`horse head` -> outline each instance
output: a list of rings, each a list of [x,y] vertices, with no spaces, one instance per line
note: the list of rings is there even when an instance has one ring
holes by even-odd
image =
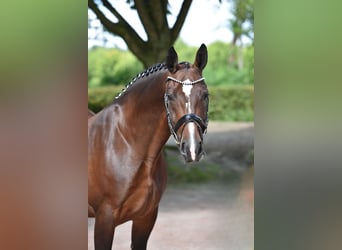
[[[208,105],[209,101],[208,94],[208,90],[203,77],[202,72],[207,63],[208,54],[206,46],[203,43],[198,50],[193,64],[186,62],[178,63],[178,56],[173,47],[170,48],[166,59],[166,65],[169,72],[166,83],[165,102],[169,127],[172,134],[186,162],[195,162],[200,160],[204,154],[203,145],[203,135],[206,133],[208,120]]]

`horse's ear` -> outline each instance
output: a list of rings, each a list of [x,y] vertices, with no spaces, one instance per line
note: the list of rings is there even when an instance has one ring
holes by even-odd
[[[198,50],[196,56],[194,64],[196,66],[202,71],[205,67],[207,63],[208,58],[208,54],[206,45],[204,44],[202,44]]]
[[[166,65],[168,69],[171,73],[174,73],[176,71],[176,67],[178,63],[178,56],[174,48],[172,47],[171,47],[168,52],[168,54],[166,58]]]

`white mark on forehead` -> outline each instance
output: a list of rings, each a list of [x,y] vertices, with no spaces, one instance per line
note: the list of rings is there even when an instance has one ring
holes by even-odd
[[[189,113],[191,113],[190,96],[192,87],[194,86],[187,83],[191,83],[192,82],[188,79],[186,79],[186,80],[182,82],[186,83],[182,85],[182,90],[184,93],[186,97],[186,109],[187,109]]]
[[[188,84],[192,82],[188,79],[184,80],[186,81],[183,81],[184,84],[182,85],[182,89],[186,96],[189,97],[190,97],[191,90],[193,86],[193,85]]]

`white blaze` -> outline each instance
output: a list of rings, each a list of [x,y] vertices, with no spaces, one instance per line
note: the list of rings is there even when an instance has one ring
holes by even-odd
[[[189,122],[191,123],[188,123],[189,138],[190,150],[192,160],[195,160],[196,156],[195,149],[196,149],[195,140],[195,125],[193,122]],[[192,82],[188,79],[187,79],[183,82],[186,83],[182,85],[182,89],[186,97],[186,104],[185,102],[186,109],[188,113],[192,113],[191,109],[191,105],[190,98],[191,92],[193,85],[185,85]]]

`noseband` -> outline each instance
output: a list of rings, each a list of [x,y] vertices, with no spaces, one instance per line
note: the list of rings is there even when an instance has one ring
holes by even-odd
[[[168,96],[165,92],[164,99],[166,110],[169,128],[172,135],[173,135],[174,139],[177,144],[180,144],[182,137],[183,132],[180,139],[178,136],[176,132],[180,129],[179,128],[191,122],[194,122],[199,130],[201,138],[202,140],[203,138],[203,134],[205,134],[207,130],[207,128],[208,120],[203,121],[203,119],[193,113],[190,113],[186,114],[179,119],[174,126],[172,124],[170,112],[168,108]],[[194,85],[204,80],[204,78],[201,78],[197,80],[193,81],[185,80],[187,81],[181,81],[169,76],[168,77],[166,81],[167,81],[171,80],[180,84],[185,85]]]

